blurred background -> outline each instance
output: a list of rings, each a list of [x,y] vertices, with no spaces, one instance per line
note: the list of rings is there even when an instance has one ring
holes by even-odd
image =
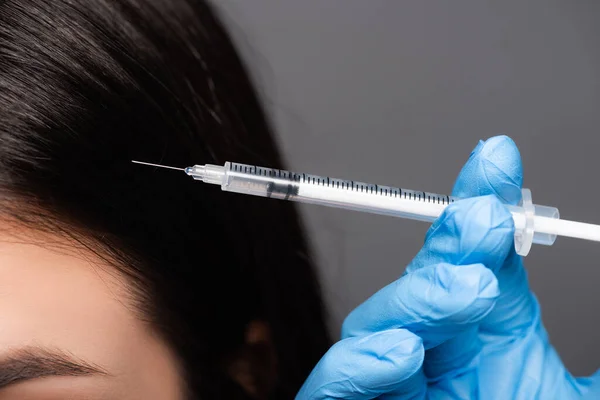
[[[532,188],[534,202],[558,207],[564,218],[599,223],[600,71],[600,1],[498,1],[290,0],[217,0],[218,6],[253,72],[292,170],[441,193],[450,193],[455,177],[478,140],[504,133],[516,140],[523,157],[526,187]],[[397,278],[421,246],[428,225],[422,223],[305,205],[303,212],[320,269],[332,333],[336,339],[345,314],[377,290]],[[563,360],[574,374],[589,374],[600,366],[600,289],[600,244],[559,238],[553,248],[535,246],[526,261],[532,286],[542,306],[544,322]]]

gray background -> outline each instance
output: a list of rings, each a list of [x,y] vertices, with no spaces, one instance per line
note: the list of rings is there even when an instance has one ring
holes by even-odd
[[[479,139],[503,133],[510,135],[519,145],[524,162],[525,186],[532,189],[535,202],[557,206],[565,218],[600,223],[598,200],[600,101],[600,1],[503,1],[251,0],[219,0],[224,17],[254,73],[281,138],[282,146],[293,170],[442,193],[450,192],[455,176]],[[343,317],[373,292],[398,277],[421,245],[427,224],[311,206],[303,209],[319,263],[332,329],[336,337]],[[585,375],[600,367],[600,345],[597,332],[600,325],[600,244],[560,238],[552,248],[535,247],[527,260],[531,283],[541,303],[544,321],[555,346],[572,372]]]

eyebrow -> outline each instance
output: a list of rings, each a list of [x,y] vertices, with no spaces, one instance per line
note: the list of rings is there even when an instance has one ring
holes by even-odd
[[[77,358],[65,352],[38,347],[29,347],[13,351],[5,355],[0,355],[0,389],[9,385],[24,381],[52,376],[82,376],[99,374],[108,376],[107,372],[100,368]]]

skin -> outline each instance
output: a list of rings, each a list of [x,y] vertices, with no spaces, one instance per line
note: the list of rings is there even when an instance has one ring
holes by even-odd
[[[183,399],[183,393],[177,360],[166,343],[156,336],[146,324],[135,316],[134,310],[128,300],[127,283],[114,269],[82,251],[58,252],[50,246],[37,245],[38,240],[22,240],[36,234],[21,228],[17,240],[12,226],[9,234],[7,229],[0,229],[0,377],[4,380],[12,376],[37,370],[31,366],[25,367],[38,352],[47,360],[53,357],[50,353],[71,357],[73,364],[84,364],[76,376],[61,376],[51,375],[12,382],[0,388],[0,400],[17,398],[23,400],[84,399],[94,400],[117,399]],[[22,362],[15,361],[28,355]]]

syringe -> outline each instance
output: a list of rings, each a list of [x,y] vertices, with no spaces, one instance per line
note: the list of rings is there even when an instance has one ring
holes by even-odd
[[[339,208],[431,222],[438,218],[446,207],[459,199],[454,197],[432,193],[346,180],[230,162],[226,162],[224,166],[206,164],[183,168],[179,168],[136,161],[134,163],[184,171],[188,175],[203,182],[220,185],[222,190],[232,192]],[[512,213],[515,225],[515,246],[517,253],[523,256],[528,255],[532,244],[552,245],[558,235],[595,241],[600,241],[600,226],[596,225],[559,219],[559,212],[557,208],[532,204],[531,190],[523,189],[521,203],[517,206],[507,206]]]

